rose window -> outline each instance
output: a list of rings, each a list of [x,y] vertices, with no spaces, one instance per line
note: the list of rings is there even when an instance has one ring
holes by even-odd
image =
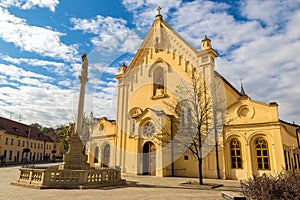
[[[149,122],[147,123],[143,126],[143,136],[146,137],[152,137],[154,135],[155,131],[155,127],[153,123]]]

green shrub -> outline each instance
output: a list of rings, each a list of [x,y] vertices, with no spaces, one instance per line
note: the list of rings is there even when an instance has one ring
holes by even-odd
[[[269,200],[273,199],[288,200],[300,200],[300,175],[296,174],[280,173],[279,175],[273,176],[265,174],[261,175],[255,175],[251,178],[245,181],[241,181],[242,192],[247,199],[256,200]]]

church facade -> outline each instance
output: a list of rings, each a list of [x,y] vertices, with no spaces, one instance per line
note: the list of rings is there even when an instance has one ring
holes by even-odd
[[[87,145],[89,156],[89,161],[92,166],[107,167],[119,167],[122,171],[134,174],[144,174],[158,176],[174,176],[197,177],[198,173],[197,160],[188,149],[183,149],[157,140],[157,135],[169,134],[175,137],[174,119],[190,121],[192,116],[189,110],[177,112],[169,106],[173,100],[178,99],[178,87],[182,81],[191,83],[192,74],[197,73],[202,79],[203,83],[207,85],[207,94],[213,99],[218,98],[222,101],[213,100],[211,110],[222,110],[220,123],[215,121],[215,116],[206,122],[214,125],[213,138],[206,135],[203,141],[211,141],[203,151],[203,177],[208,178],[237,179],[246,179],[255,174],[269,173],[274,174],[279,173],[285,170],[296,172],[300,172],[300,157],[298,132],[299,126],[280,120],[278,114],[278,105],[275,101],[267,104],[253,100],[245,94],[244,90],[240,91],[236,90],[228,81],[215,71],[215,58],[219,55],[213,48],[210,40],[206,36],[202,41],[202,48],[198,51],[187,42],[164,21],[162,16],[158,13],[145,39],[128,67],[124,63],[120,68],[120,72],[114,77],[118,80],[117,117],[115,121],[103,117],[94,125],[91,131],[92,136]]]

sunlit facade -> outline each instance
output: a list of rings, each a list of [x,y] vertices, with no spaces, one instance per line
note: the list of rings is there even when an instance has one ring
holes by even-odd
[[[35,162],[45,160],[53,160],[57,156],[62,156],[59,146],[58,141],[54,133],[42,133],[37,129],[33,127],[8,119],[0,117],[0,159],[2,160],[2,164],[14,163],[18,163]]]
[[[116,121],[112,121],[102,118],[93,127],[91,139],[88,143],[89,161],[93,166],[107,166],[120,168],[125,172],[136,174],[145,174],[159,176],[174,176],[197,177],[198,173],[197,159],[187,150],[178,155],[175,152],[174,147],[167,149],[153,136],[167,132],[173,135],[173,118],[179,115],[165,104],[175,98],[176,86],[183,80],[190,83],[191,74],[196,72],[202,75],[206,84],[211,85],[217,79],[222,83],[226,114],[222,128],[217,130],[222,132],[216,139],[215,144],[208,148],[203,158],[203,173],[205,178],[244,179],[250,177],[254,174],[268,173],[273,174],[279,173],[285,170],[299,172],[300,164],[299,140],[297,134],[298,126],[278,119],[278,103],[272,102],[267,104],[255,101],[245,94],[245,90],[238,91],[223,77],[215,71],[215,60],[218,54],[213,48],[210,40],[205,36],[201,43],[202,48],[197,50],[189,44],[165,22],[160,14],[158,14],[142,44],[129,66],[121,65],[119,74],[115,76],[118,82],[117,115]],[[190,122],[191,111],[187,109],[181,111],[180,118],[182,124]],[[208,91],[212,96],[219,95],[214,89]]]

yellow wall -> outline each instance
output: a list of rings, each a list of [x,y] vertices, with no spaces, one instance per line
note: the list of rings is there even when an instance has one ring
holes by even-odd
[[[170,119],[177,114],[165,103],[174,104],[176,87],[183,81],[191,83],[190,75],[194,70],[202,77],[209,89],[209,95],[213,96],[224,95],[226,114],[225,124],[222,137],[218,138],[218,149],[219,173],[221,179],[245,179],[257,173],[268,173],[275,174],[281,172],[286,165],[284,151],[289,151],[292,156],[287,162],[299,168],[300,156],[297,162],[292,154],[297,144],[295,133],[295,126],[279,121],[277,103],[266,104],[254,101],[247,96],[243,96],[221,77],[215,77],[215,58],[219,55],[213,48],[208,38],[202,39],[202,48],[198,51],[191,46],[159,17],[156,18],[149,32],[137,53],[128,67],[121,66],[119,74],[114,77],[118,80],[118,92],[116,125],[105,122],[109,128],[104,131],[98,136],[94,133],[92,144],[92,149],[106,142],[114,145],[112,162],[114,166],[118,166],[124,171],[135,174],[142,174],[146,163],[143,159],[147,158],[144,147],[156,147],[155,156],[149,158],[149,162],[155,157],[156,176],[171,176],[173,166],[175,176],[198,177],[197,159],[188,151],[177,157],[172,166],[170,150],[166,151],[163,145],[154,137],[146,137],[143,133],[144,126],[149,122],[155,123],[156,135],[161,133],[160,126],[156,125],[162,118],[158,111],[163,110],[166,115],[166,122],[160,125],[170,134],[172,130]],[[203,176],[209,178],[218,178],[217,170],[216,147],[213,147],[203,159]],[[261,138],[266,142],[267,146],[269,169],[264,170],[258,169],[258,160],[256,154],[256,141]],[[239,139],[242,162],[242,169],[233,169],[231,165],[231,149],[230,142],[234,139]],[[164,78],[164,90],[162,95],[154,95],[154,71],[158,66],[162,67]],[[213,109],[219,108],[214,104]]]
[[[44,159],[44,155],[50,155],[51,160],[52,159],[52,155],[51,151],[53,150],[54,144],[53,142],[46,142],[39,140],[17,136],[12,134],[8,134],[4,131],[0,129],[0,156],[5,154],[4,153],[6,149],[6,162],[21,162],[22,160],[22,155],[23,149],[28,147],[30,150],[29,154],[28,152],[27,160],[29,161],[35,161],[42,160]],[[23,156],[23,161],[25,161],[26,159],[26,153],[24,153]],[[44,149],[49,145],[48,149]],[[6,140],[8,141],[6,145]],[[28,145],[27,147],[27,143],[28,141]],[[18,153],[19,151],[19,155],[18,157]]]
[[[100,118],[98,122],[95,123],[90,131],[91,135],[92,135],[91,140],[87,142],[88,161],[92,166],[101,167],[103,166],[103,153],[105,145],[109,145],[110,147],[110,153],[109,164],[110,166],[114,166],[114,148],[116,133],[115,135],[116,130],[116,126],[114,122],[108,121],[107,118]],[[97,147],[98,149],[98,156],[96,156],[98,160],[99,161],[95,163],[95,151]]]

